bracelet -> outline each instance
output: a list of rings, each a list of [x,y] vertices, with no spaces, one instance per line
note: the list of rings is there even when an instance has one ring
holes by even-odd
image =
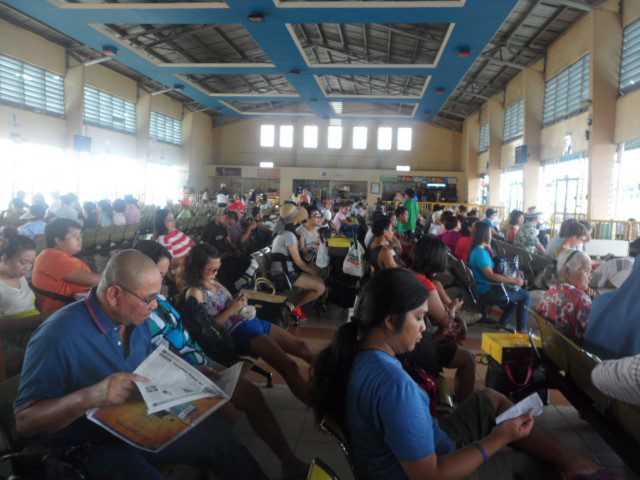
[[[489,460],[489,456],[487,452],[483,446],[479,441],[474,441],[473,444],[480,452],[482,456],[484,461],[483,463],[487,463]]]

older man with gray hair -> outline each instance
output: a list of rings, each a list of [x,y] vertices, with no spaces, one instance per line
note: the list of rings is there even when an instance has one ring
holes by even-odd
[[[259,466],[223,420],[213,415],[160,452],[155,454],[140,450],[122,442],[106,431],[86,419],[85,414],[90,409],[125,403],[136,387],[133,381],[147,381],[144,377],[132,373],[152,351],[150,331],[146,321],[157,306],[156,298],[161,290],[162,279],[158,268],[150,258],[135,250],[124,250],[112,257],[102,275],[99,285],[93,288],[86,299],[72,304],[56,312],[35,332],[28,345],[18,394],[14,406],[18,432],[27,437],[36,437],[44,443],[68,446],[91,444],[91,448],[81,461],[91,478],[160,479],[164,478],[152,465],[165,462],[186,464],[211,469],[220,479],[267,479]]]

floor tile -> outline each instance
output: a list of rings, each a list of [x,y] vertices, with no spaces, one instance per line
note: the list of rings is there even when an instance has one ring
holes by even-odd
[[[271,478],[281,478],[281,474],[280,463],[278,459],[275,455],[260,438],[254,435],[238,435],[239,439],[248,449],[259,464],[267,476]],[[291,448],[295,450],[295,441],[289,441]]]
[[[274,385],[274,388],[262,388],[261,390],[267,402],[271,408],[302,410],[306,411],[308,407],[294,396],[286,385]]]

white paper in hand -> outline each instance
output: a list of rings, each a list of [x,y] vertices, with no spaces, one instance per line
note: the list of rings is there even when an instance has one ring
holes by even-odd
[[[533,393],[498,416],[495,418],[496,425],[499,425],[510,419],[516,418],[526,413],[531,413],[532,416],[539,416],[543,411],[543,402],[537,393]]]

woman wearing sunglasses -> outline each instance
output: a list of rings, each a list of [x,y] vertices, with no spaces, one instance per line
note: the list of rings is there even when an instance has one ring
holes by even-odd
[[[316,354],[303,340],[296,338],[280,327],[258,318],[255,307],[248,306],[246,296],[242,294],[233,298],[227,289],[215,279],[222,263],[218,249],[208,244],[201,244],[192,248],[185,260],[181,285],[185,294],[185,302],[184,315],[186,324],[194,338],[204,347],[207,340],[200,337],[201,332],[191,325],[189,320],[197,317],[203,309],[207,320],[225,327],[239,353],[260,357],[279,372],[287,382],[293,394],[304,403],[308,403],[308,385],[302,376],[298,364],[286,354],[293,355],[311,364]]]

